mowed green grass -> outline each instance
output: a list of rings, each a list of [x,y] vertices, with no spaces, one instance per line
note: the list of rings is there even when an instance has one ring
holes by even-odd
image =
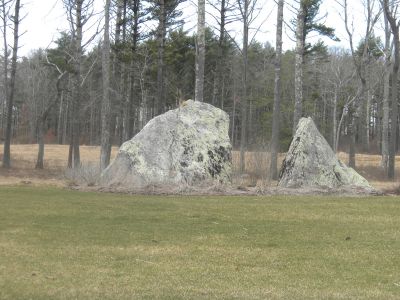
[[[242,197],[136,196],[77,192],[51,188],[13,187],[0,187],[0,299],[310,299],[400,299],[400,199],[395,197],[349,198],[321,197]]]

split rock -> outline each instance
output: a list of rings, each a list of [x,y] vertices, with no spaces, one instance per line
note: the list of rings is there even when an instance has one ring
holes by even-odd
[[[282,187],[293,188],[299,187],[304,188],[310,187],[327,188],[335,189],[341,187],[346,187],[370,191],[374,190],[365,178],[360,175],[353,169],[347,166],[338,159],[326,140],[319,132],[311,118],[302,118],[299,122],[297,129],[285,158],[282,164],[278,186]]]
[[[231,179],[231,145],[228,132],[229,126],[229,117],[225,112],[209,104],[187,100],[176,110],[171,110],[150,120],[142,130],[130,140],[124,143],[120,148],[116,158],[103,172],[99,183],[104,186],[121,186],[125,188],[144,187],[150,185],[167,185],[175,187],[182,184],[194,184],[206,181],[216,181],[220,183],[228,183]]]

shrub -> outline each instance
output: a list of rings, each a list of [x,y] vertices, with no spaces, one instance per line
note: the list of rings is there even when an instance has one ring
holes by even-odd
[[[69,184],[69,185],[74,186],[85,185],[89,186],[93,186],[97,184],[100,178],[101,172],[100,168],[98,164],[88,163],[89,164],[82,165],[78,168],[68,168],[65,172],[65,177]]]

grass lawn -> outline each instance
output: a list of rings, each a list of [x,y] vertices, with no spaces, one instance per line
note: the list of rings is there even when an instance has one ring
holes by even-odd
[[[400,199],[395,197],[353,198],[313,197],[222,197],[138,196],[86,193],[51,188],[13,187],[0,187],[0,299],[210,299],[312,299],[400,299]]]

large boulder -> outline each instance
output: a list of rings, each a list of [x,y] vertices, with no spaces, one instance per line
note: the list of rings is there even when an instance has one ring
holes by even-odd
[[[150,185],[166,185],[175,187],[181,184],[194,184],[206,181],[216,181],[220,183],[228,183],[231,179],[231,145],[228,133],[229,119],[227,113],[209,104],[187,100],[176,110],[171,110],[150,120],[142,130],[130,140],[124,143],[120,148],[116,158],[102,173],[100,183],[104,186],[121,186],[127,188],[142,187]]]
[[[373,191],[367,180],[360,175],[353,169],[338,160],[335,154],[323,136],[319,132],[311,118],[302,118],[299,122],[294,136],[282,165],[280,173],[280,179],[278,185],[281,187],[296,188],[300,187],[305,188],[309,187],[328,188],[334,189],[341,187],[346,187],[370,191]]]

